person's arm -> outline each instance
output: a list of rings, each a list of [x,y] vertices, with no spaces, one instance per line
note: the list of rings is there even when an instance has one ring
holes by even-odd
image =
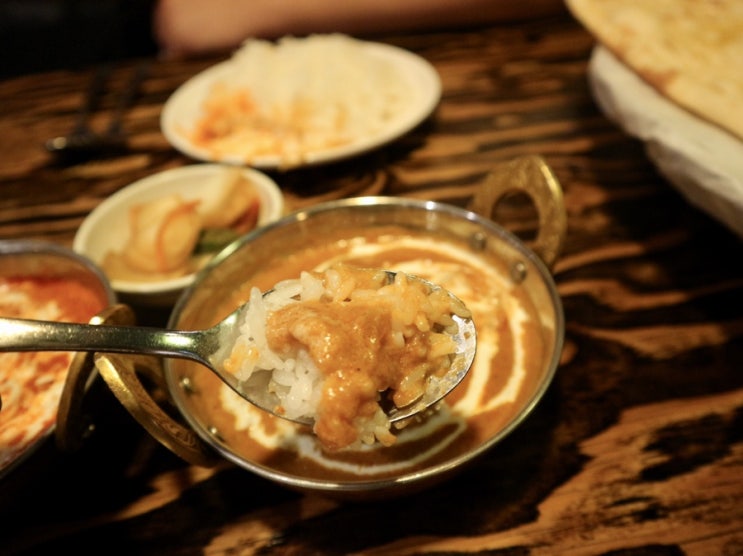
[[[420,29],[450,28],[537,17],[559,13],[564,10],[564,0],[304,0],[158,0],[153,21],[155,36],[163,52],[177,56],[232,49],[248,38],[275,38],[285,35],[304,35],[312,33],[340,32],[359,35]]]

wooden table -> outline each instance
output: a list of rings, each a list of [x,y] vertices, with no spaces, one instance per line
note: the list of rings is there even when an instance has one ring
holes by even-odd
[[[183,462],[145,433],[108,392],[102,391],[98,428],[77,453],[60,453],[52,444],[4,481],[16,492],[1,498],[0,553],[7,554],[319,554],[489,553],[497,554],[743,554],[743,280],[738,263],[743,253],[740,239],[687,202],[648,162],[641,144],[625,135],[596,109],[587,85],[585,68],[594,42],[574,21],[568,17],[479,30],[384,37],[389,42],[409,49],[428,59],[442,75],[443,99],[431,120],[391,145],[348,162],[273,175],[283,190],[290,210],[333,198],[372,194],[403,195],[463,204],[495,163],[526,154],[542,154],[562,184],[568,216],[568,237],[554,273],[564,304],[567,326],[563,358],[553,384],[535,411],[518,429],[465,472],[436,487],[400,500],[352,504],[294,493],[228,464],[203,469]],[[0,83],[0,238],[41,238],[69,246],[83,218],[109,195],[139,178],[193,161],[173,150],[159,131],[162,104],[181,83],[219,59],[178,62],[152,61],[140,97],[124,119],[132,150],[119,156],[68,166],[57,166],[41,146],[46,139],[70,130],[92,70],[23,76]],[[115,69],[112,90],[122,88],[135,64],[126,62]],[[93,123],[105,126],[116,98],[108,93]],[[168,313],[142,310],[141,323],[164,323]],[[511,230],[522,233],[513,217]]]

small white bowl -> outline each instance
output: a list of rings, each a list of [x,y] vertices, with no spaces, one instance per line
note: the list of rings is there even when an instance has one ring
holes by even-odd
[[[79,227],[73,242],[73,250],[87,257],[100,266],[108,252],[122,250],[129,237],[129,213],[132,206],[178,193],[186,200],[208,199],[210,193],[209,186],[220,172],[228,172],[232,167],[219,164],[195,164],[161,172],[135,182],[113,194],[92,211]],[[109,277],[112,287],[125,302],[149,305],[166,305],[174,303],[180,293],[193,282],[194,273],[180,277],[154,282],[143,282],[119,280]],[[262,226],[281,218],[284,210],[284,198],[277,184],[262,172],[244,167],[241,171],[257,188],[261,203],[258,226]]]

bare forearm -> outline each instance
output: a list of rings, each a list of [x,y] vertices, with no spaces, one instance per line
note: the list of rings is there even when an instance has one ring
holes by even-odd
[[[155,17],[156,34],[163,50],[178,54],[232,49],[248,37],[273,38],[288,34],[301,35],[316,32],[342,32],[352,34],[360,34],[480,24],[546,15],[563,10],[563,0],[351,0],[344,2],[331,0],[160,0]]]

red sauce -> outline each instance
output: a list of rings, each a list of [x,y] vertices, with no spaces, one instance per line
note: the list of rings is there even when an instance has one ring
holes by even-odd
[[[10,352],[0,354],[0,393],[3,403],[0,413],[0,470],[9,465],[46,434],[56,421],[56,413],[67,372],[74,354],[67,352]],[[106,301],[100,293],[72,278],[22,277],[0,277],[0,316],[6,317],[75,322],[86,322],[106,306]]]

